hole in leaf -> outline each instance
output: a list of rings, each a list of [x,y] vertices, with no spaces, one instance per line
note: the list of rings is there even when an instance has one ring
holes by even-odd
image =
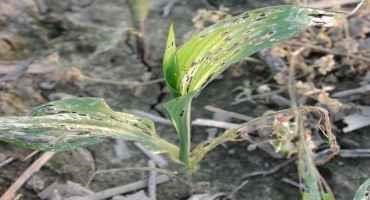
[[[333,14],[329,13],[314,13],[307,15],[313,17],[317,18],[321,18],[326,16],[330,17],[335,16]]]
[[[232,38],[230,37],[226,37],[223,39],[227,42],[232,40]]]
[[[249,13],[247,12],[245,13],[241,16],[243,18],[241,19],[246,19],[250,17]]]
[[[275,31],[270,31],[266,34],[270,36],[274,35]]]
[[[264,12],[260,13],[256,18],[256,21],[259,21],[265,18],[266,18],[267,14],[266,16],[266,13],[262,13]]]
[[[181,117],[183,117],[184,113],[184,110],[182,110],[179,115]]]
[[[225,31],[221,33],[221,36],[226,37],[230,32],[229,31]]]
[[[63,110],[59,111],[55,114],[64,114],[69,113],[67,111]],[[72,111],[72,113],[73,113],[73,112]]]

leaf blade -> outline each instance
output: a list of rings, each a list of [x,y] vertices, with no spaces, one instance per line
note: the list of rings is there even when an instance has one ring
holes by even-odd
[[[167,86],[169,87],[171,92],[176,96],[177,96],[176,91],[177,85],[176,80],[178,79],[179,75],[179,74],[176,69],[176,48],[175,33],[174,26],[172,23],[169,28],[165,51],[162,64],[163,66],[163,72],[166,82]]]
[[[366,200],[366,196],[368,198],[370,190],[370,179],[368,179],[362,184],[361,185],[356,192],[354,198],[354,200]]]
[[[308,26],[317,25],[329,25],[337,19],[338,14],[320,10],[289,5],[277,6],[262,8],[246,12],[238,16],[229,18],[225,20],[207,28],[194,36],[176,51],[176,65],[178,77],[176,79],[175,89],[180,96],[196,90],[200,90],[232,64],[260,50],[287,39],[295,35],[303,30]]]
[[[99,98],[73,98],[69,99],[56,101],[38,107],[32,112],[33,116],[19,117],[0,117],[0,140],[7,142],[34,149],[46,151],[46,150],[61,151],[73,149],[88,145],[99,143],[105,138],[118,138],[132,141],[136,141],[142,144],[148,149],[158,153],[166,152],[176,160],[178,154],[178,150],[176,146],[162,139],[156,134],[153,122],[149,120],[126,113],[112,111],[104,100]]]

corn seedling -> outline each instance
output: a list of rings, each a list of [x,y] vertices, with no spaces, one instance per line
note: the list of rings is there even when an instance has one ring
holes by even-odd
[[[192,99],[199,94],[201,90],[215,78],[221,74],[227,67],[262,49],[270,47],[275,44],[294,36],[309,26],[332,26],[337,22],[338,14],[319,10],[288,5],[286,6],[280,6],[264,8],[246,12],[236,17],[230,17],[206,29],[195,35],[187,42],[179,48],[176,47],[174,29],[172,25],[170,28],[163,63],[163,70],[165,79],[168,87],[173,95],[173,99],[168,102],[165,106],[176,129],[180,140],[180,152],[179,159],[190,169],[195,168],[197,163],[192,161],[190,149],[191,133],[190,134],[191,105]]]
[[[200,161],[212,150],[217,146],[228,141],[235,141],[247,137],[247,132],[253,129],[260,129],[259,125],[268,123],[272,124],[276,117],[276,113],[253,120],[237,129],[228,130],[223,134],[206,143],[199,144],[191,149],[191,106],[193,98],[199,95],[205,87],[231,65],[242,60],[258,51],[295,36],[309,26],[331,26],[336,24],[341,14],[321,10],[288,5],[283,5],[258,9],[246,12],[234,17],[229,17],[222,21],[217,23],[194,35],[180,47],[176,47],[174,25],[170,26],[163,62],[163,71],[166,84],[172,94],[172,99],[164,105],[178,134],[179,142],[178,146],[167,141],[157,135],[154,125],[150,120],[125,113],[112,111],[103,100],[98,98],[74,98],[51,102],[34,109],[31,116],[15,117],[0,117],[0,140],[29,148],[46,151],[64,151],[95,144],[106,138],[118,138],[137,142],[145,146],[149,150],[159,153],[166,153],[173,160],[184,165],[189,172],[194,172],[198,167]],[[332,199],[332,195],[328,189],[322,186],[320,178],[313,162],[311,150],[308,146],[296,149],[297,154],[305,158],[300,165],[300,173],[307,184],[308,192],[304,192],[303,199]],[[278,141],[272,144],[280,151],[292,151],[288,148],[295,148],[291,141],[289,129],[294,128],[298,124],[273,124],[281,128],[274,133]],[[134,16],[134,20],[139,22],[143,20],[147,14],[145,10],[140,12],[131,0],[133,12],[139,14]],[[291,114],[297,112],[307,112],[317,111],[318,108],[304,107],[296,109],[283,111],[279,113]],[[335,144],[334,139],[328,134],[330,144]],[[301,136],[302,143],[307,144]]]
[[[147,60],[147,45],[145,39],[145,21],[149,13],[150,7],[150,0],[130,0],[126,1],[128,2],[130,9],[132,18],[132,22],[134,27],[134,33],[136,40],[136,48],[140,58],[143,62],[144,64],[148,65]]]

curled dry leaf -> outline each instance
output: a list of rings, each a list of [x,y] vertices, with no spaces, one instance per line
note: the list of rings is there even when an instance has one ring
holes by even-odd
[[[321,163],[329,160],[338,153],[339,147],[337,144],[335,136],[332,131],[328,112],[324,109],[319,107],[304,106],[296,109],[288,109],[275,112],[271,112],[240,125],[240,128],[230,129],[226,131],[212,140],[198,145],[192,150],[192,164],[195,164],[202,160],[207,153],[219,145],[231,141],[237,141],[241,139],[245,139],[269,153],[270,149],[262,148],[267,142],[273,146],[275,150],[289,156],[296,154],[300,145],[297,140],[298,135],[293,131],[296,126],[294,122],[290,122],[289,119],[293,119],[297,111],[301,116],[313,115],[318,118],[315,128],[322,131],[322,135],[325,140],[326,147],[330,153],[319,159]],[[310,129],[305,127],[306,141],[304,143],[311,147],[309,148],[310,154],[314,154],[315,148],[317,146],[311,139],[311,133]],[[258,130],[258,136],[250,136],[249,133],[254,133]]]
[[[322,104],[326,106],[329,110],[330,112],[335,113],[340,113],[344,108],[346,106],[337,99],[331,98],[327,92],[320,92],[318,96],[317,95],[317,100]]]
[[[13,92],[6,92],[2,91],[1,93],[0,91],[0,113],[2,114],[11,115],[15,115],[21,113],[25,113],[28,107],[28,106],[25,105],[24,99],[23,99]]]
[[[5,31],[0,31],[0,60],[13,60],[22,59],[25,55],[26,54],[25,49],[26,41],[20,36],[16,34],[4,32]]]
[[[315,61],[314,65],[317,67],[320,74],[325,75],[335,69],[336,65],[334,58],[334,55],[330,54],[325,56],[324,56],[319,59]]]

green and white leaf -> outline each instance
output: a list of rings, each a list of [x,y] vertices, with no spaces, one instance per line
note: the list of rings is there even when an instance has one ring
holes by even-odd
[[[354,200],[368,200],[370,195],[370,179],[367,180],[360,186],[355,195]]]
[[[99,98],[73,98],[51,102],[34,109],[32,116],[16,117],[0,117],[0,140],[26,147],[39,150],[63,151],[97,143],[101,141],[105,138],[118,138],[138,142],[150,150],[156,152],[160,153],[164,152],[169,154],[173,159],[177,160],[178,154],[178,148],[174,145],[160,138],[156,133],[153,122],[147,119],[138,117],[130,114],[111,110],[104,100]]]
[[[273,45],[296,35],[307,27],[312,25],[329,26],[333,25],[340,16],[339,14],[315,9],[299,7],[292,5],[279,6],[269,7],[248,11],[238,16],[232,17],[218,23],[209,27],[192,37],[180,47],[176,49],[174,28],[170,26],[163,62],[163,70],[166,83],[175,99],[166,104],[166,108],[169,113],[178,133],[181,145],[180,149],[181,155],[179,156],[181,161],[188,165],[190,160],[185,156],[190,155],[190,117],[191,101],[203,88],[232,64],[240,61],[258,51]],[[183,112],[187,111],[185,115],[178,115],[179,108]]]
[[[315,9],[300,7],[292,5],[279,6],[269,7],[248,11],[238,16],[227,18],[227,19],[209,27],[197,34],[175,51],[173,45],[167,44],[167,49],[165,55],[167,55],[167,59],[171,57],[170,61],[165,62],[163,68],[167,84],[176,90],[178,96],[185,95],[196,90],[200,90],[232,64],[239,61],[264,48],[268,48],[277,43],[292,37],[299,33],[307,27],[312,25],[329,26],[333,25],[337,20],[340,14]],[[173,29],[170,29],[169,42],[174,42]]]

